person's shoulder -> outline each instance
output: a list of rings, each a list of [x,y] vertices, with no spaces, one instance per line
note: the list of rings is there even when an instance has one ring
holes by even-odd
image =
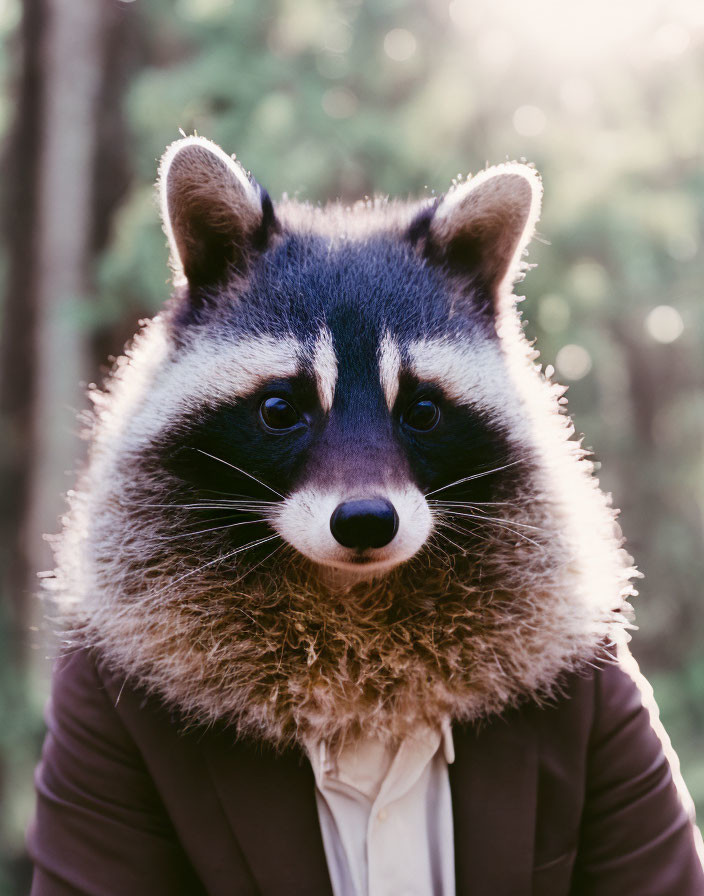
[[[566,673],[557,681],[550,698],[545,701],[538,701],[539,709],[557,717],[575,713],[584,714],[592,706],[591,715],[600,715],[617,709],[620,713],[629,708],[636,709],[652,697],[652,690],[643,676],[629,651],[625,647],[597,654],[577,670]]]
[[[53,666],[51,694],[47,710],[47,721],[50,731],[60,731],[84,742],[109,742],[124,750],[132,749],[131,740],[120,718],[114,688],[97,652],[85,646],[75,646],[60,652]]]
[[[594,656],[578,670],[565,673],[556,683],[548,698],[529,703],[520,710],[540,732],[543,743],[573,755],[589,750],[594,742],[643,712],[645,707],[651,708],[652,692],[626,650]]]
[[[659,714],[652,687],[641,672],[635,659],[625,644],[621,644],[612,651],[594,658],[585,674],[572,677],[566,695],[575,701],[585,713],[590,704],[591,739],[598,741],[600,736],[606,737],[641,718],[651,727],[659,727]]]
[[[63,650],[57,657],[54,663],[52,675],[51,704],[54,710],[71,715],[79,708],[82,716],[92,713],[103,714],[109,702],[102,677],[98,669],[98,658],[94,651],[84,646],[73,646]]]

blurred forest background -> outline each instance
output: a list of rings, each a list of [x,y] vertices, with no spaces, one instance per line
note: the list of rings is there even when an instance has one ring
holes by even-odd
[[[85,406],[84,386],[100,376],[141,318],[154,312],[168,294],[167,254],[152,192],[158,156],[181,129],[210,137],[238,156],[275,197],[285,191],[313,201],[375,193],[402,195],[445,191],[452,178],[508,158],[526,158],[538,165],[545,182],[545,212],[530,260],[538,264],[521,287],[529,331],[569,392],[571,411],[600,463],[602,483],[615,497],[632,553],[643,572],[634,650],[654,689],[702,818],[704,814],[704,255],[704,2],[645,0],[204,0],[0,0],[0,138],[2,142],[0,402],[0,895],[29,890],[22,835],[32,808],[32,770],[39,754],[51,643],[36,596],[37,572],[51,567],[50,551],[40,534],[53,532],[81,452],[75,413]]]

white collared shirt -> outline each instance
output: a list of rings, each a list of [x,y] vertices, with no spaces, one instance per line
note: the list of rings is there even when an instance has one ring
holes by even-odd
[[[306,745],[316,781],[316,799],[324,847],[334,896],[455,896],[453,821],[448,766],[455,758],[449,722],[440,730],[420,729],[394,749],[377,741],[367,740],[334,756],[323,743]]]

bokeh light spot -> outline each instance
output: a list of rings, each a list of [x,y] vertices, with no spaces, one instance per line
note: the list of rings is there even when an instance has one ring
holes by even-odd
[[[592,359],[588,351],[582,346],[574,344],[569,344],[562,347],[559,351],[556,358],[556,366],[559,372],[566,378],[575,381],[582,379],[592,370]]]
[[[340,20],[335,20],[328,23],[324,32],[323,41],[324,48],[330,52],[335,53],[344,53],[348,51],[352,44],[353,36],[351,28],[344,22]]]
[[[683,53],[689,47],[690,41],[690,36],[688,31],[681,23],[671,22],[660,27],[653,36],[652,41],[652,52],[654,57],[662,59],[675,58]]]
[[[653,308],[647,316],[645,322],[646,331],[655,341],[665,344],[672,343],[680,337],[684,330],[684,322],[680,313],[676,308],[668,305],[661,305]]]
[[[402,28],[396,28],[391,30],[385,35],[383,43],[384,51],[388,57],[394,61],[401,62],[408,60],[413,56],[417,48],[417,42],[415,37],[409,30]]]

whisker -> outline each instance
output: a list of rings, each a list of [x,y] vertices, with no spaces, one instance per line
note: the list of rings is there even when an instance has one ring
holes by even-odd
[[[175,586],[189,577],[196,574],[213,565],[221,563],[242,552],[269,542],[280,537],[277,533],[257,540],[246,545],[240,547],[224,555],[218,557],[204,564],[197,568],[186,573],[155,593],[157,595],[171,589]]]
[[[210,493],[227,497],[225,498],[251,500],[257,500],[243,493],[238,493],[210,488],[200,488],[199,491],[203,493]]]
[[[160,508],[186,509],[227,510],[241,510],[254,512],[258,507],[268,507],[279,506],[279,501],[265,501],[233,502],[203,502],[183,504],[165,503],[143,503],[139,502],[132,505],[137,507]]]
[[[499,523],[507,525],[513,525],[534,530],[540,532],[545,531],[543,528],[513,520],[508,520],[501,518],[497,518],[484,515],[480,516],[460,512],[452,510],[444,510],[443,513],[458,517],[465,517],[481,521],[486,521]]]
[[[265,482],[244,470],[231,463],[200,449],[193,449],[202,454],[231,468],[248,477],[273,493],[284,501],[286,497]]]
[[[520,538],[532,544],[538,548],[544,551],[545,550],[544,546],[535,541],[524,534],[515,530],[509,526],[501,524],[494,523],[494,525],[498,525],[498,527],[510,532]]]
[[[439,538],[433,538],[432,540],[428,540],[424,546],[424,550],[433,557],[436,562],[439,561],[441,565],[444,565],[450,563],[450,553],[442,547],[438,542]],[[439,536],[440,532],[435,534]]]
[[[545,547],[524,534],[513,529],[503,521],[487,517],[480,517],[467,514],[452,514],[452,515],[470,519],[480,522],[490,523],[501,528],[506,530],[541,549]]]
[[[452,514],[460,515],[460,510],[467,510],[486,515],[487,511],[483,510],[480,506],[467,503],[453,505],[430,502],[428,502],[431,509],[437,513]]]
[[[437,507],[441,507],[470,506],[474,507],[493,506],[500,506],[517,507],[516,503],[508,502],[498,502],[478,501],[470,502],[447,500],[442,501],[437,499],[433,499],[427,502],[430,506]]]
[[[478,533],[477,530],[478,527],[471,527],[471,528],[454,525],[448,521],[440,520],[436,524],[438,528],[442,527],[461,535],[470,535],[483,541],[490,541],[487,537]],[[449,540],[447,535],[438,531],[438,534]],[[466,549],[461,550],[466,553]]]
[[[238,517],[244,512],[251,514],[260,513],[259,511],[250,510],[246,511],[235,511],[227,514],[221,513],[215,516],[204,519],[200,519],[184,524],[187,525],[203,525],[211,523],[217,523],[237,517]],[[260,514],[260,520],[267,518]]]
[[[159,540],[166,541],[179,539],[191,536],[195,536],[225,529],[229,529],[246,525],[251,525],[256,523],[261,524],[267,524],[267,519],[263,519],[250,520],[235,522],[196,531],[191,531],[183,532],[173,536],[165,536]]]
[[[438,488],[429,492],[425,493],[425,498],[458,485],[499,472],[521,463],[523,461],[517,460],[510,463],[482,472],[465,477],[447,485]]]
[[[230,583],[227,584],[230,586],[235,585],[259,567],[285,546],[285,541],[275,547],[276,548],[257,563],[240,576]]]
[[[439,537],[440,536],[460,552],[460,554],[466,554],[468,549],[463,548],[451,539],[446,533],[442,532],[442,533],[438,531],[437,533]]]

